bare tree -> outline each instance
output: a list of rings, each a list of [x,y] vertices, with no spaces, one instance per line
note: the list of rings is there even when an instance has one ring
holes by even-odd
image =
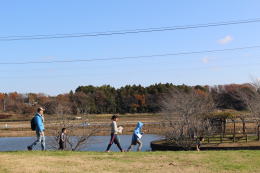
[[[255,121],[257,125],[257,130],[258,140],[260,140],[260,80],[258,79],[253,79],[252,77],[252,82],[250,87],[243,88],[243,87],[241,88],[237,91],[238,95],[238,96],[247,106],[248,111],[250,112],[251,118],[253,118]]]
[[[49,131],[51,135],[48,145],[51,149],[55,149],[53,150],[59,149],[59,137],[61,133],[62,128],[66,128],[67,130],[66,140],[65,142],[66,146],[66,150],[76,151],[80,149],[85,146],[88,142],[89,144],[89,138],[93,136],[102,130],[102,127],[98,126],[95,126],[91,125],[91,120],[87,118],[84,118],[79,120],[75,120],[69,116],[63,113],[62,107],[58,107],[57,110],[60,114],[58,114],[58,118],[51,125],[50,123],[51,129],[50,127]]]
[[[214,104],[212,98],[210,94],[203,91],[199,90],[192,89],[191,91],[182,91],[175,89],[164,99],[162,103],[162,107],[165,123],[165,129],[163,132],[167,141],[168,142],[183,148],[185,149],[189,149],[194,146],[194,144],[196,137],[209,135],[213,132],[213,128],[210,121],[205,117],[209,114],[214,110]]]

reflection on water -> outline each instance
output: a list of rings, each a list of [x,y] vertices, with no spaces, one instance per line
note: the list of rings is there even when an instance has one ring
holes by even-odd
[[[0,138],[0,151],[8,151],[27,150],[27,146],[33,142],[37,138],[35,137],[3,137],[5,138]],[[94,136],[92,137],[91,137],[88,144],[82,147],[81,151],[105,151],[105,150],[110,139],[110,136]],[[147,134],[142,137],[143,146],[142,151],[146,151],[150,150],[150,143],[151,141],[160,139],[161,137],[157,135]],[[127,149],[131,142],[131,139],[132,135],[120,135],[120,141],[123,149]],[[117,147],[114,144],[111,148],[111,151],[118,151]],[[34,149],[36,150],[40,150],[40,145],[39,145]],[[46,137],[46,143],[48,143],[48,140],[50,140],[50,137]],[[48,149],[48,145],[47,145],[47,149]]]

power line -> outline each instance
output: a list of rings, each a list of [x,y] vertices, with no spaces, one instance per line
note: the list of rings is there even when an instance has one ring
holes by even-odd
[[[193,25],[173,26],[168,27],[148,28],[138,29],[128,30],[108,31],[102,32],[82,33],[59,34],[55,34],[43,35],[45,34],[37,35],[29,35],[21,36],[23,35],[17,36],[4,36],[0,37],[0,41],[8,41],[29,40],[33,40],[50,39],[71,38],[90,37],[107,36],[116,35],[135,34],[142,33],[159,32],[168,31],[181,30],[192,29],[201,28],[214,27],[221,26],[234,25],[241,24],[256,23],[260,22],[260,18],[256,18],[254,19],[239,20],[233,21],[228,21],[212,23],[200,24]]]
[[[200,70],[205,70],[209,69],[216,70],[220,70],[224,68],[227,69],[225,68],[241,67],[258,66],[260,66],[260,62],[256,62],[256,63],[236,64],[218,65],[213,65],[205,67],[205,66],[189,68],[178,68],[164,69],[163,72],[176,71],[186,71],[191,70],[189,71]],[[41,76],[37,75],[33,76],[0,76],[0,78],[9,78],[7,79],[14,78],[19,78],[17,79],[26,78],[68,78],[77,76],[78,77],[85,77],[86,75],[87,74],[81,75],[83,74],[74,75],[68,74],[69,75],[64,74],[60,75],[56,75],[50,74],[52,75],[47,75]],[[146,72],[150,70],[144,70],[146,71],[142,71],[142,72]],[[131,71],[131,73],[137,72],[135,71]],[[104,75],[109,75],[106,71],[106,74]],[[159,72],[162,72],[160,69]],[[138,72],[140,72],[139,70]]]
[[[75,70],[75,66],[71,66],[67,67],[67,66],[63,68],[61,66],[59,67],[55,66],[55,70],[51,68],[48,68],[48,66],[41,68],[36,66],[33,66],[29,67],[20,69],[16,69],[15,72],[18,74],[25,72],[25,73],[33,71],[39,71],[50,72],[54,73],[60,71],[58,72],[62,71]],[[240,58],[250,58],[246,55],[240,55],[236,56],[232,56],[230,57],[224,56],[218,57],[214,57],[214,61],[216,59],[224,59],[220,61],[223,62],[226,60],[228,60]],[[0,73],[7,73],[11,70],[12,72],[16,66],[13,66],[13,67],[6,69],[0,70]],[[188,57],[183,59],[186,63],[186,61],[192,62],[194,61],[190,61],[190,60]],[[83,68],[78,68],[77,71],[84,71],[87,69]],[[198,59],[194,58],[196,59],[191,59],[195,61],[193,62],[198,62]],[[255,57],[249,57],[252,58],[257,58]],[[209,64],[205,63],[206,64],[208,65]],[[82,65],[84,64],[83,62]],[[201,60],[203,60],[202,58]]]
[[[244,50],[249,49],[253,49],[260,48],[260,45],[256,45],[254,46],[236,47],[237,48],[221,49],[204,50],[198,51],[182,52],[172,53],[158,54],[150,55],[132,56],[121,57],[103,58],[85,59],[68,60],[64,60],[46,61],[33,61],[15,62],[0,62],[0,65],[17,65],[36,64],[43,64],[62,63],[66,63],[85,62],[104,61],[118,60],[135,59],[149,58],[158,57],[165,57],[170,56],[187,55],[196,54],[209,53],[213,53],[229,51]]]

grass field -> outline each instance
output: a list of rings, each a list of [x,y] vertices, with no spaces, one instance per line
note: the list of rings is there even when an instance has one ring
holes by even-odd
[[[32,173],[40,172],[38,173],[53,172],[57,173],[62,172],[74,173],[81,172],[136,172],[158,172],[162,173],[169,172],[190,172],[194,173],[201,172],[260,172],[260,151],[208,151],[198,152],[194,151],[178,152],[141,152],[119,153],[115,152],[113,153],[91,152],[69,152],[53,151],[42,152],[38,151],[34,152],[4,152],[0,153],[0,172],[6,173],[13,172],[17,173],[21,172]]]

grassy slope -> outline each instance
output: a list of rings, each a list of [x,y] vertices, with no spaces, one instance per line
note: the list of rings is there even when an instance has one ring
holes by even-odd
[[[33,172],[58,172],[129,172],[194,172],[260,172],[260,151],[211,151],[197,152],[193,151],[185,152],[147,152],[115,153],[89,152],[50,152],[52,151],[42,152],[37,151],[35,152],[4,152],[0,153],[0,172],[24,172],[28,173]]]

